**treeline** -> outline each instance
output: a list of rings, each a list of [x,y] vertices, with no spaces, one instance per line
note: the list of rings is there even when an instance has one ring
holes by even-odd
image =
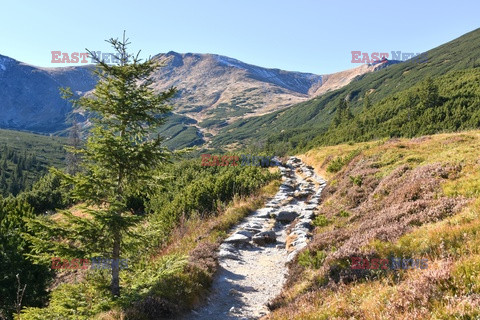
[[[36,156],[25,151],[21,152],[11,147],[4,145],[0,147],[0,195],[5,197],[11,194],[15,196],[22,191],[30,188],[36,180],[37,180],[48,171],[41,161],[37,160]]]

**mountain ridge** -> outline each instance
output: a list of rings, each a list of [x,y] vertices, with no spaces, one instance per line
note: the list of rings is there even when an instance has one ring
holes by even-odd
[[[318,75],[311,73],[288,71],[276,68],[265,68],[243,62],[237,59],[217,54],[179,53],[172,51],[155,55],[152,59],[157,59],[163,63],[163,67],[156,71],[153,77],[155,90],[163,91],[172,86],[178,87],[178,94],[172,101],[174,112],[180,116],[172,118],[168,136],[170,147],[197,145],[209,140],[209,136],[217,134],[220,128],[239,119],[266,114],[285,109],[342,86],[351,81],[358,76],[379,69],[379,66],[362,66],[330,75]],[[43,134],[64,134],[69,126],[67,118],[72,109],[70,104],[62,99],[58,89],[62,87],[70,87],[79,97],[94,89],[96,79],[91,73],[95,65],[88,65],[46,68],[34,66],[0,54],[0,112],[4,115],[0,121],[0,128],[35,132]],[[82,115],[77,113],[77,117],[81,122],[87,119]]]
[[[336,112],[339,99],[343,98],[348,100],[353,115],[363,112],[364,98],[367,94],[372,105],[379,103],[386,99],[415,86],[429,77],[440,77],[452,71],[458,71],[480,67],[480,60],[477,56],[480,52],[480,28],[423,53],[429,56],[426,61],[420,62],[413,60],[400,63],[390,60],[390,66],[376,72],[364,73],[343,87],[330,91],[284,110],[278,111],[265,115],[236,121],[222,128],[218,135],[211,142],[212,147],[226,146],[230,144],[245,146],[253,142],[259,146],[270,145],[275,149],[290,150],[305,148],[307,143],[320,136],[327,131]],[[388,114],[387,108],[384,112]]]

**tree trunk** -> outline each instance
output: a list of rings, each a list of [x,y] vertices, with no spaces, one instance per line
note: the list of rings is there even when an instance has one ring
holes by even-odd
[[[120,248],[121,238],[121,234],[119,230],[115,230],[114,235],[114,239],[112,257],[112,270],[111,291],[112,295],[116,296],[120,296],[119,274]]]

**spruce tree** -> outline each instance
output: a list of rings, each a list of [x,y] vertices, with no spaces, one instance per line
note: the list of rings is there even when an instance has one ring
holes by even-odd
[[[341,124],[347,121],[352,120],[354,116],[353,115],[352,113],[346,97],[343,97],[338,100],[336,109],[336,113],[334,117],[333,122],[334,127],[338,127]]]
[[[126,234],[132,236],[132,227],[138,223],[139,219],[127,205],[128,195],[152,183],[152,170],[169,160],[170,152],[161,145],[163,139],[157,132],[158,127],[165,123],[165,115],[172,109],[167,103],[177,90],[173,88],[159,94],[154,92],[151,86],[153,81],[150,77],[155,70],[161,66],[157,61],[150,59],[142,62],[138,57],[127,52],[128,41],[124,35],[123,40],[113,39],[108,40],[116,52],[117,65],[109,65],[89,50],[89,53],[97,63],[96,73],[99,79],[92,96],[79,98],[74,105],[91,115],[92,128],[84,146],[77,151],[82,158],[80,171],[73,175],[56,170],[52,170],[73,186],[72,193],[74,198],[85,204],[84,211],[88,213],[87,217],[77,217],[67,211],[63,212],[65,218],[57,222],[37,219],[28,221],[30,228],[38,233],[35,244],[38,251],[54,251],[60,256],[80,258],[100,256],[112,259],[111,270],[111,293],[115,296],[120,296],[119,275],[119,259],[122,253],[122,244]]]

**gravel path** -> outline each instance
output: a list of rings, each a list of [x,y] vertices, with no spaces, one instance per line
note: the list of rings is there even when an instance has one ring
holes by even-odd
[[[210,295],[207,299],[207,303],[181,318],[186,320],[195,319],[215,320],[233,319],[257,319],[269,312],[266,305],[269,301],[280,293],[286,279],[287,268],[286,263],[295,257],[299,250],[303,249],[309,240],[312,228],[313,211],[317,207],[322,189],[325,185],[325,181],[316,175],[311,167],[307,166],[297,158],[291,156],[285,164],[278,164],[283,176],[283,182],[278,193],[267,203],[265,207],[254,212],[233,229],[231,235],[221,245],[219,251],[219,269],[214,279]],[[296,223],[288,235],[286,230],[292,223]],[[286,249],[287,235],[290,240]]]

